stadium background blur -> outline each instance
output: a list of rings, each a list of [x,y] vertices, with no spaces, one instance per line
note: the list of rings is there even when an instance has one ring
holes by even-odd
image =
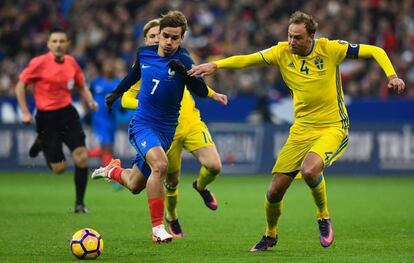
[[[233,54],[245,54],[264,49],[287,39],[287,23],[289,15],[297,9],[312,14],[319,23],[317,37],[323,36],[332,39],[343,39],[356,43],[374,44],[384,48],[396,67],[397,71],[410,87],[414,82],[414,36],[413,1],[369,0],[356,0],[342,1],[328,0],[294,1],[270,0],[246,0],[238,1],[220,0],[198,1],[171,1],[163,0],[141,1],[112,1],[104,0],[77,1],[71,0],[49,1],[3,1],[0,5],[0,62],[1,72],[0,91],[2,96],[14,96],[13,90],[19,73],[32,57],[44,52],[49,29],[54,26],[60,26],[67,29],[72,39],[72,52],[84,70],[88,80],[93,79],[105,59],[114,58],[118,61],[118,73],[121,77],[134,60],[136,49],[142,42],[142,27],[148,21],[171,9],[179,9],[187,16],[190,29],[185,38],[185,45],[200,62]],[[217,90],[233,96],[244,94],[254,95],[270,94],[272,99],[288,96],[279,74],[275,74],[275,68],[249,70],[249,75],[244,72],[222,72],[211,85]],[[395,96],[387,91],[383,74],[375,63],[361,60],[356,61],[348,60],[341,68],[345,91],[349,96],[357,97],[385,98]],[[403,96],[413,98],[413,90],[409,88]]]
[[[375,173],[384,165],[381,158],[393,159],[384,166],[403,167],[404,172],[414,171],[414,165],[409,165],[414,159],[414,142],[412,130],[414,106],[414,6],[412,0],[393,1],[389,0],[306,0],[283,1],[279,0],[242,0],[238,1],[222,0],[196,1],[176,0],[126,1],[95,0],[81,1],[70,0],[50,1],[6,1],[0,2],[0,137],[7,140],[21,128],[23,132],[9,148],[0,151],[0,163],[8,164],[16,162],[20,165],[34,164],[24,156],[28,145],[18,145],[19,140],[31,140],[33,135],[27,127],[17,126],[20,120],[14,90],[19,74],[31,58],[46,51],[45,43],[50,29],[55,26],[63,27],[68,31],[72,41],[70,53],[75,57],[85,72],[87,81],[93,80],[100,72],[103,61],[113,59],[116,63],[116,75],[122,79],[135,59],[136,50],[142,43],[142,27],[148,21],[172,9],[181,10],[188,18],[189,29],[185,37],[184,46],[190,50],[198,63],[235,54],[247,54],[270,47],[279,41],[286,41],[288,16],[297,9],[312,14],[320,24],[315,37],[325,37],[380,46],[386,51],[401,78],[406,82],[407,90],[399,96],[387,89],[385,76],[374,60],[347,60],[341,66],[343,86],[351,120],[351,128],[358,132],[350,142],[348,157],[344,157],[346,166],[348,161],[357,163],[366,162],[366,172]],[[238,71],[221,71],[206,80],[214,89],[230,96],[230,103],[227,108],[202,100],[196,100],[204,119],[211,126],[225,163],[233,164],[239,162],[244,164],[254,159],[256,171],[267,172],[287,133],[287,126],[292,120],[292,109],[290,96],[277,69],[272,66]],[[131,112],[118,114],[117,120],[121,125],[127,123]],[[250,152],[256,156],[238,156],[238,152]],[[115,152],[121,153],[129,150],[119,145]],[[368,169],[370,165],[377,165],[379,169]],[[118,144],[129,142],[118,138]],[[391,134],[382,138],[384,130]],[[232,128],[228,128],[229,123],[237,123]],[[351,171],[359,166],[339,171]],[[266,152],[274,153],[266,158]],[[97,144],[91,139],[89,145]],[[272,140],[271,146],[264,142]],[[401,155],[405,158],[401,165]]]

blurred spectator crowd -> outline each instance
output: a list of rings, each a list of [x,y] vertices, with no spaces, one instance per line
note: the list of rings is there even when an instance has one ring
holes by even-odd
[[[111,60],[115,61],[118,76],[122,78],[135,59],[135,53],[138,46],[142,45],[142,28],[146,22],[170,10],[181,10],[188,18],[189,30],[185,37],[184,46],[189,49],[198,63],[236,54],[247,54],[270,47],[279,41],[287,41],[287,25],[290,14],[297,10],[312,14],[319,24],[316,37],[327,37],[331,39],[341,39],[356,43],[372,44],[382,47],[390,57],[398,73],[406,82],[408,89],[402,96],[413,98],[414,70],[414,9],[413,0],[282,0],[209,0],[203,1],[169,0],[59,0],[50,1],[3,0],[0,4],[0,96],[14,96],[14,88],[18,75],[32,57],[45,52],[48,33],[52,27],[59,26],[67,30],[71,38],[71,54],[76,58],[83,69],[88,80],[93,80],[99,73],[104,60]],[[237,71],[222,71],[207,80],[214,89],[232,96],[253,94],[261,97],[265,96],[276,101],[289,95],[277,68],[272,67]],[[386,98],[396,96],[387,90],[385,75],[375,62],[368,60],[346,60],[341,67],[345,93],[351,97],[365,97]]]

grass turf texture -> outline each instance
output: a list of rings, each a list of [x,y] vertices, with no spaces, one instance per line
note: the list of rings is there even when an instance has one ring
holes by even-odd
[[[319,244],[315,210],[310,194],[303,181],[295,181],[286,196],[284,212],[280,220],[279,242],[276,247],[263,253],[249,253],[250,247],[259,240],[264,230],[263,198],[271,176],[222,176],[210,186],[219,201],[219,209],[213,212],[207,209],[190,185],[196,176],[183,176],[181,182],[178,214],[186,237],[165,245],[152,245],[146,193],[134,197],[125,189],[117,192],[105,181],[90,181],[86,199],[90,214],[73,214],[74,190],[72,174],[54,175],[48,172],[24,173],[10,173],[0,172],[0,234],[0,262],[74,262],[78,260],[71,255],[69,248],[70,239],[74,232],[85,227],[93,228],[101,234],[105,243],[103,254],[97,259],[102,262],[293,262],[414,262],[414,204],[413,199],[414,177],[342,177],[330,175],[327,179],[329,205],[335,232],[335,241],[332,247],[324,249]]]

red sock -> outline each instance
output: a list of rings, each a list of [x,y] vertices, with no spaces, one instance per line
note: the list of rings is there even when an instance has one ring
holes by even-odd
[[[113,180],[121,184],[122,186],[123,184],[123,182],[121,177],[121,173],[122,173],[124,169],[120,167],[115,167],[110,173],[111,180]]]
[[[154,227],[163,224],[164,204],[164,200],[161,198],[149,198],[148,200],[149,206],[149,210],[152,223],[152,227]]]
[[[88,156],[91,157],[100,157],[102,152],[101,153],[101,149],[99,148],[94,148],[92,149],[88,149]]]
[[[102,167],[104,167],[108,165],[113,158],[113,156],[111,152],[109,151],[102,151],[101,159],[101,163]]]

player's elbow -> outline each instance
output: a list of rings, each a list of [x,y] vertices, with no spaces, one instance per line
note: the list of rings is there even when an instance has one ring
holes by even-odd
[[[122,108],[129,108],[127,107],[128,105],[128,99],[126,95],[124,94],[121,99],[121,104]]]
[[[361,43],[359,52],[358,57],[363,58],[375,58],[379,56],[386,56],[386,52],[380,47],[372,45],[362,44]]]
[[[208,90],[207,86],[204,82],[196,80],[191,81],[193,82],[189,85],[191,91],[196,95],[199,97],[204,98],[208,97]]]
[[[138,105],[138,100],[134,98],[129,96],[125,93],[122,97],[121,100],[121,104],[122,108],[127,109],[136,109]]]

